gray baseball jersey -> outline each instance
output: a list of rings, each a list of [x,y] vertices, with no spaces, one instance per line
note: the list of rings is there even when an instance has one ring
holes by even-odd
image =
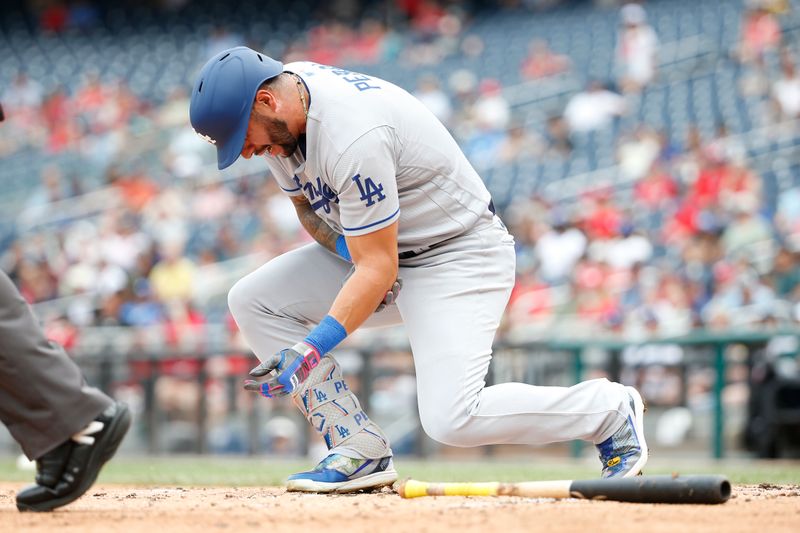
[[[424,105],[403,89],[383,80],[341,69],[309,62],[296,62],[285,65],[285,70],[297,74],[305,81],[310,93],[305,156],[298,149],[292,157],[267,157],[268,164],[281,188],[291,196],[305,195],[316,213],[334,229],[347,236],[358,236],[378,230],[399,220],[398,248],[401,252],[424,248],[461,234],[473,227],[481,216],[485,216],[490,199],[489,192],[448,131]]]
[[[440,244],[398,267],[405,285],[395,304],[369,318],[363,327],[378,327],[403,323],[414,355],[420,420],[426,432],[435,440],[455,446],[520,443],[535,444],[575,439],[603,442],[628,420],[630,399],[623,386],[599,378],[569,388],[507,383],[486,387],[484,380],[491,360],[492,344],[515,279],[514,241],[498,217],[490,215],[488,192],[444,126],[411,95],[386,81],[331,67],[305,62],[286,65],[285,69],[300,75],[307,84],[311,97],[307,126],[306,158],[298,152],[290,158],[266,158],[279,184],[290,195],[305,195],[318,215],[346,235],[363,235],[399,220],[399,251],[412,251]],[[280,255],[236,283],[228,295],[229,307],[247,342],[262,361],[305,336],[328,313],[352,265],[314,243]],[[354,458],[391,455],[388,444],[376,454],[346,444],[335,451]]]

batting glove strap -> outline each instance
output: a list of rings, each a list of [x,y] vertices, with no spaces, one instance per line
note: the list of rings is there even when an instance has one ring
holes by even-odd
[[[320,355],[317,350],[305,343],[301,342],[288,349],[281,350],[282,361],[278,368],[277,382],[283,386],[285,391],[291,393],[295,391],[301,383],[305,381],[311,372],[320,363]]]

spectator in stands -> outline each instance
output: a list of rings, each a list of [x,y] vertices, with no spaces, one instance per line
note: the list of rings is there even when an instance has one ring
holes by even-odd
[[[48,165],[41,169],[40,178],[40,185],[34,189],[27,199],[24,204],[24,210],[20,215],[27,223],[37,223],[41,217],[51,212],[52,207],[50,204],[69,197],[72,193],[68,189],[68,183],[65,179],[60,169],[54,165]]]
[[[479,129],[489,132],[504,132],[508,127],[511,117],[510,105],[502,93],[502,86],[499,81],[495,79],[488,78],[481,81],[479,88],[479,93],[477,101],[475,103],[474,111]]]
[[[637,206],[640,205],[652,211],[658,211],[666,209],[673,204],[678,194],[678,185],[665,166],[661,165],[656,165],[640,180],[634,185],[634,195]]]
[[[657,35],[653,29],[646,21],[646,12],[640,4],[628,3],[622,7],[620,12],[622,23],[622,28],[619,35],[617,49],[617,62],[619,70],[619,83],[624,92],[638,92],[652,81],[657,72],[659,43]]]
[[[617,205],[613,202],[612,192],[608,190],[589,192],[584,197],[583,202],[584,206],[580,210],[584,214],[583,227],[590,239],[609,239],[618,235],[623,221],[623,216],[621,211]]]
[[[551,216],[552,218],[550,228],[539,237],[534,246],[534,254],[538,264],[538,273],[541,279],[552,286],[567,282],[571,275],[576,264],[586,251],[588,242],[586,235],[571,222],[565,214],[555,211]]]
[[[433,38],[439,33],[441,19],[446,16],[446,12],[438,0],[415,0],[411,1],[403,1],[398,3],[398,7],[403,10],[409,19],[411,29],[417,34],[419,39],[426,40]]]
[[[39,20],[40,28],[45,32],[60,33],[66,29],[69,21],[69,12],[64,2],[56,0],[56,1],[45,3],[43,8],[40,13]]]
[[[458,141],[462,142],[473,134],[476,128],[474,107],[477,96],[477,89],[478,81],[476,76],[470,69],[459,69],[452,73],[448,79],[448,86],[453,97],[453,104],[454,112],[451,127],[454,135]]]
[[[757,324],[767,317],[773,316],[776,311],[777,300],[774,292],[745,260],[735,265],[728,265],[718,270],[717,279],[717,287],[713,297],[703,310],[703,320],[708,327],[722,329],[731,327]]]
[[[727,257],[753,257],[755,253],[763,254],[764,257],[772,257],[773,235],[770,225],[758,212],[758,207],[755,198],[751,198],[746,201],[742,199],[739,204],[734,207],[734,217],[726,227],[722,236],[722,245]]]
[[[788,299],[794,301],[800,300],[800,262],[798,259],[798,254],[791,251],[785,247],[781,247],[775,255],[773,269],[771,274],[773,287],[779,297]]]
[[[665,272],[661,278],[661,282],[655,294],[655,299],[652,303],[652,308],[655,317],[658,322],[658,331],[663,336],[674,336],[685,335],[691,330],[693,323],[692,312],[689,295],[685,284],[678,277]]]
[[[197,189],[192,196],[192,209],[191,214],[194,219],[200,221],[217,221],[230,214],[236,202],[236,199],[232,191],[227,187],[223,181],[211,178],[206,185]]]
[[[620,95],[607,89],[599,81],[592,81],[587,86],[585,90],[574,95],[569,101],[564,111],[564,117],[571,132],[584,132],[606,128],[610,126],[614,118],[621,116],[625,113],[626,107],[624,98]]]
[[[129,280],[127,272],[117,265],[111,264],[101,259],[97,266],[97,276],[92,287],[101,298],[107,298],[125,289]]]
[[[569,127],[564,116],[549,116],[546,122],[546,155],[553,158],[564,158],[569,156],[573,149],[573,144],[570,138]]]
[[[169,95],[166,102],[156,110],[156,121],[159,126],[166,128],[172,128],[180,126],[185,126],[186,122],[185,111],[189,101],[186,89],[181,87],[177,87],[172,90]]]
[[[742,20],[739,47],[737,55],[740,61],[747,64],[763,65],[765,54],[775,51],[781,42],[781,28],[776,18],[763,4],[763,0],[749,0],[749,6],[745,12]]]
[[[736,164],[744,161],[747,155],[746,148],[738,136],[732,135],[729,131],[727,126],[723,121],[717,124],[715,135],[702,149],[702,152],[707,159],[724,160]],[[702,143],[699,137],[699,132],[696,132],[698,142]]]
[[[79,30],[85,30],[90,29],[98,23],[99,19],[99,15],[98,8],[93,3],[88,0],[73,0],[68,7],[69,11],[68,20],[69,27]]]
[[[727,212],[734,212],[737,206],[748,205],[762,205],[762,183],[760,177],[743,163],[732,163],[727,166],[727,171],[722,174],[719,197],[720,204]]]
[[[358,29],[353,38],[347,51],[348,57],[346,62],[360,64],[375,64],[382,60],[385,49],[386,27],[379,21],[373,18],[368,17],[361,20]]]
[[[106,178],[109,184],[117,191],[127,208],[134,212],[138,212],[158,194],[158,186],[143,168],[138,168],[133,171],[123,171],[118,168],[111,168],[107,174]]]
[[[38,260],[27,258],[19,264],[18,275],[19,291],[28,303],[34,303],[53,299],[58,297],[58,279],[55,273],[51,270],[47,261],[43,259]]]
[[[72,147],[79,136],[79,131],[75,119],[75,114],[68,95],[65,89],[59,86],[54,89],[45,99],[42,106],[42,114],[48,134],[48,142],[46,148],[50,153],[57,153]]]
[[[800,187],[795,186],[780,192],[777,199],[777,206],[774,218],[774,222],[776,229],[793,249],[800,249]]]
[[[620,171],[623,177],[634,180],[641,178],[649,172],[661,151],[660,139],[655,131],[640,124],[632,135],[623,137],[617,150],[617,155]]]
[[[538,135],[528,130],[522,123],[516,122],[509,127],[507,134],[501,143],[498,150],[498,160],[504,163],[511,163],[520,160],[528,160],[541,155],[544,151],[544,141]]]
[[[502,88],[499,82],[493,79],[486,79],[480,82],[478,97],[472,109],[472,116],[474,129],[466,140],[465,153],[475,167],[480,169],[488,167],[494,164],[497,159],[501,145],[506,137],[506,130],[510,122],[511,114],[510,105],[502,94]]]
[[[174,301],[181,302],[188,302],[192,297],[196,274],[196,268],[193,261],[184,256],[184,245],[180,242],[170,242],[164,244],[161,254],[162,259],[151,269],[149,276],[149,284],[156,298],[162,302],[169,303]]]
[[[672,164],[676,158],[680,156],[681,152],[680,148],[671,138],[668,132],[664,129],[660,129],[657,133],[660,144],[660,149],[658,161],[665,164]]]
[[[42,87],[37,81],[33,80],[23,71],[19,71],[11,84],[2,94],[2,101],[12,117],[26,110],[37,110],[42,104],[44,99],[44,95]]]
[[[778,121],[800,119],[800,76],[791,57],[784,55],[781,62],[781,74],[779,78],[772,83],[771,96],[776,108]]]
[[[567,56],[558,54],[551,50],[546,40],[542,39],[533,39],[529,45],[529,49],[528,54],[522,62],[520,69],[520,75],[523,79],[536,80],[553,76],[568,71],[571,67],[571,62]]]
[[[520,274],[510,295],[507,311],[508,326],[512,332],[515,328],[523,328],[533,322],[551,318],[554,305],[552,283],[545,283],[533,272]]]
[[[119,308],[119,321],[121,325],[142,327],[158,325],[164,323],[166,316],[163,305],[157,301],[150,285],[147,280],[139,279],[132,285],[130,295],[126,296],[124,301]]]
[[[418,81],[418,86],[414,94],[445,126],[449,126],[453,115],[453,108],[449,96],[441,89],[439,79],[433,74],[425,74]]]
[[[632,269],[635,264],[646,264],[653,256],[653,246],[649,239],[634,227],[632,223],[626,221],[621,224],[619,236],[608,240],[594,240],[590,254],[595,259],[606,263],[613,268],[627,271]]]
[[[85,77],[84,85],[76,93],[72,100],[72,104],[76,113],[83,116],[90,123],[94,123],[98,120],[97,116],[106,103],[109,96],[108,89],[102,82],[97,72],[89,72]]]
[[[145,206],[142,211],[142,228],[154,241],[158,245],[164,245],[170,242],[185,242],[189,239],[190,225],[190,201],[189,192],[177,186],[170,186],[163,190],[149,202]]]
[[[143,232],[139,227],[138,219],[130,212],[122,213],[108,213],[102,218],[99,239],[100,256],[108,263],[117,265],[129,272],[133,271],[141,254],[145,253],[151,244],[151,237]]]

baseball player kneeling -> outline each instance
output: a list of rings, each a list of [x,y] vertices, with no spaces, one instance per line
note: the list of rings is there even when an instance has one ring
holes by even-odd
[[[537,444],[578,439],[590,441],[598,447],[605,477],[638,475],[648,458],[642,429],[643,401],[636,390],[600,378],[568,387],[537,387],[516,382],[485,387],[493,340],[515,279],[514,241],[495,211],[488,191],[445,127],[413,96],[387,81],[346,70],[309,62],[283,64],[244,46],[220,52],[205,64],[192,90],[190,120],[197,133],[216,146],[220,170],[232,165],[240,157],[264,156],[274,178],[294,203],[300,221],[316,242],[279,256],[236,283],[229,293],[229,307],[245,338],[261,362],[250,374],[264,382],[248,381],[245,386],[268,397],[290,395],[329,448],[329,454],[315,469],[290,476],[288,490],[320,492],[344,492],[384,486],[396,480],[390,444],[382,430],[367,416],[345,381],[332,352],[356,328],[405,324],[415,361],[420,417],[424,429],[433,439],[452,446],[519,443]]]

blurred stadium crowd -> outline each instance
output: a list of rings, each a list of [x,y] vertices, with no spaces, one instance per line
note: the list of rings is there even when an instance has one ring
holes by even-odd
[[[1,100],[8,116],[0,139],[2,206],[1,263],[31,303],[40,303],[52,335],[69,347],[79,344],[82,327],[159,325],[162,342],[176,343],[205,323],[226,324],[225,288],[242,272],[308,239],[296,222],[291,208],[256,161],[220,175],[213,166],[213,151],[187,127],[187,88],[202,59],[225,47],[244,43],[288,61],[302,59],[348,66],[394,80],[414,92],[449,127],[486,180],[518,242],[518,282],[509,307],[505,334],[520,339],[567,331],[676,335],[698,327],[719,328],[796,323],[800,315],[800,131],[800,78],[796,72],[798,14],[784,1],[667,1],[618,5],[614,2],[453,2],[430,0],[296,2],[278,17],[248,1],[222,8],[211,2],[171,1],[144,7],[87,2],[29,2],[3,12],[1,40],[9,51],[0,68]]]

